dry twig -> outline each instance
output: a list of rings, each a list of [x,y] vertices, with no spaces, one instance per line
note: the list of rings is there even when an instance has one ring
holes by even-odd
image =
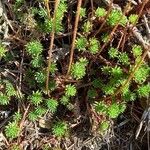
[[[67,75],[69,75],[71,69],[71,65],[73,61],[74,50],[75,46],[75,42],[77,33],[78,25],[80,14],[80,9],[82,4],[82,0],[78,0],[77,10],[76,15],[75,23],[74,27],[73,38],[71,47],[70,54],[69,66],[68,67]]]
[[[50,38],[50,44],[48,54],[49,54],[48,63],[47,72],[46,87],[47,94],[50,96],[49,93],[48,84],[49,86],[49,79],[50,69],[51,63],[52,51],[54,40],[55,31],[56,17],[56,12],[59,4],[59,0],[55,0],[54,12],[53,23],[52,30]],[[50,11],[49,4],[49,0],[46,1],[46,6],[48,11],[49,17],[50,19]]]

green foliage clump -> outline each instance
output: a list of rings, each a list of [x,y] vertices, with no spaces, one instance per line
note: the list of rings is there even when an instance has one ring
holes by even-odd
[[[38,13],[40,18],[46,18],[48,15],[46,9],[45,9],[42,7],[41,7],[37,10],[36,8],[35,13]]]
[[[18,134],[19,136],[20,129],[17,122],[8,122],[10,123],[6,126],[5,131],[6,136],[11,139],[17,138]]]
[[[42,53],[43,49],[43,47],[41,43],[39,41],[35,40],[33,41],[32,41],[26,44],[26,49],[28,53],[33,57],[31,58],[34,58],[38,56]]]
[[[110,124],[109,121],[105,120],[106,121],[101,122],[99,129],[100,129],[100,132],[104,132],[108,130]]]
[[[47,110],[47,109],[41,106],[37,106],[39,107],[35,108],[35,113],[39,116],[41,116],[45,114]]]
[[[123,113],[126,108],[126,105],[124,103],[120,103],[116,104],[118,103],[113,103],[110,105],[109,106],[107,105],[102,101],[94,103],[94,107],[96,112],[107,116],[111,118],[115,118],[118,117],[119,114]]]
[[[114,93],[116,89],[116,87],[110,83],[109,83],[105,85],[104,85],[102,90],[105,94],[106,95],[110,95],[114,94]]]
[[[1,82],[0,80],[0,85],[2,85],[2,89],[4,89],[0,91],[0,104],[3,105],[8,105],[10,101],[12,96],[16,96],[17,94],[17,93],[11,82],[8,80],[2,80]]]
[[[21,120],[22,116],[20,112],[16,112],[13,116],[13,120],[17,122]]]
[[[127,102],[130,101],[135,101],[137,96],[136,95],[136,94],[128,90],[129,91],[124,92],[123,96],[123,100]]]
[[[68,85],[66,85],[65,90],[65,95],[69,97],[71,96],[75,96],[75,95],[77,91],[75,86],[70,84]]]
[[[111,73],[111,67],[109,66],[103,66],[101,69],[103,74],[106,74],[107,75]]]
[[[86,21],[83,25],[83,32],[87,34],[91,32],[90,31],[92,30],[92,23],[90,21]]]
[[[30,121],[34,121],[37,120],[38,116],[35,112],[31,111],[30,113],[29,111],[28,117]]]
[[[118,23],[123,26],[125,26],[127,22],[127,20],[126,16],[123,15],[121,11],[122,10],[114,9],[110,12],[110,13],[108,17],[107,22],[110,26],[114,26]]]
[[[64,122],[58,122],[55,124],[54,125],[52,129],[53,134],[58,137],[61,137],[65,135],[67,130],[67,124]]]
[[[46,76],[44,72],[43,71],[40,71],[36,72],[34,76],[35,76],[35,81],[36,79],[37,83],[44,83],[46,79]]]
[[[52,99],[47,99],[46,102],[46,104],[48,108],[51,113],[55,113],[57,109],[58,105],[58,104],[57,100],[50,98]]]
[[[80,8],[80,19],[81,19],[86,16],[86,8]]]
[[[90,38],[89,41],[89,51],[93,54],[99,53],[98,52],[100,47],[99,42],[96,38]]]
[[[16,95],[16,91],[12,84],[13,83],[11,83],[7,80],[3,80],[3,81],[5,84],[5,88],[6,94],[8,97],[15,96]]]
[[[37,68],[41,67],[43,64],[43,60],[41,55],[37,55],[39,56],[33,57],[35,58],[31,60],[31,63],[32,67]]]
[[[111,47],[108,52],[110,58],[114,58],[113,59],[118,57],[119,53],[118,49],[116,48]]]
[[[37,107],[43,100],[42,93],[40,91],[36,91],[36,93],[34,90],[31,96],[29,96],[29,98],[32,104],[36,105]]]
[[[29,54],[29,56],[30,54],[32,58],[31,62],[32,66],[36,68],[41,67],[42,63],[42,58],[41,54],[43,50],[43,46],[42,45],[39,41],[35,40],[33,41],[31,41],[26,44],[26,50]]]
[[[95,110],[97,113],[101,113],[105,114],[107,111],[107,107],[108,107],[104,102],[100,101],[101,102],[95,102],[94,105]]]
[[[7,95],[3,94],[0,90],[0,103],[1,105],[5,105],[9,104],[10,99]]]
[[[78,61],[72,65],[71,72],[72,76],[76,79],[80,79],[84,77],[86,73],[86,67],[88,63],[87,59],[85,58],[80,58],[79,61]]]
[[[138,19],[138,15],[136,14],[131,14],[129,17],[129,22],[134,25],[137,23]]]
[[[69,97],[65,96],[62,96],[60,100],[60,102],[62,105],[66,105],[69,104]]]
[[[80,50],[85,51],[86,50],[86,46],[88,42],[86,38],[82,36],[82,37],[77,38],[76,41],[76,47],[80,52]]]
[[[141,84],[146,81],[146,80],[150,73],[150,69],[148,65],[146,64],[142,64],[144,65],[141,65],[139,69],[135,71],[134,78],[135,82]]]
[[[125,52],[124,52],[120,53],[120,55],[118,57],[118,61],[124,65],[129,65],[129,58],[127,53]]]
[[[95,16],[98,17],[104,17],[107,13],[105,9],[103,8],[98,7],[95,12]]]
[[[40,117],[46,113],[47,109],[43,107],[39,106],[37,107],[36,107],[34,111],[29,112],[28,116],[29,120],[34,121],[35,121]]]
[[[112,78],[118,79],[122,77],[123,75],[123,70],[118,66],[114,66],[116,67],[112,67],[111,70],[111,75],[114,77]]]
[[[6,47],[0,43],[0,59],[5,56],[6,56],[6,51],[7,53]]]
[[[122,93],[123,95],[129,92],[130,92],[130,83],[129,83],[125,85],[124,84],[126,83],[126,79],[123,79],[121,82],[122,86],[123,84],[124,86],[122,90]]]
[[[57,70],[57,64],[54,62],[52,62],[49,69],[51,74],[54,74]]]
[[[142,47],[140,45],[136,45],[136,44],[132,46],[132,52],[135,58],[136,58],[142,55]]]
[[[114,103],[110,105],[107,110],[108,110],[107,113],[110,118],[117,118],[120,113],[123,113],[126,108],[126,105],[124,104],[120,104]]]
[[[49,18],[45,19],[44,26],[41,25],[42,30],[46,33],[48,33],[52,32],[53,22],[52,18],[48,19]],[[62,30],[62,26],[60,30],[59,28],[60,32]],[[57,26],[57,28],[58,28],[58,27]]]
[[[104,33],[101,38],[101,40],[105,43],[107,43],[109,40],[109,34],[108,33]]]
[[[103,74],[107,75],[109,78],[107,82],[108,83],[102,83],[101,88],[101,89],[105,94],[106,95],[110,95],[114,94],[115,90],[122,84],[122,80],[124,79],[125,75],[123,72],[124,71],[120,68],[122,67],[117,66],[113,67],[107,66],[103,66],[102,69]]]
[[[137,91],[137,92],[140,98],[141,97],[149,97],[150,93],[150,84],[148,82],[148,84],[140,86]]]

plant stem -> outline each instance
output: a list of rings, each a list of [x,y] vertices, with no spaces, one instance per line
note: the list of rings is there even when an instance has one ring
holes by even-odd
[[[71,67],[73,60],[74,51],[75,45],[75,41],[77,33],[78,25],[80,14],[80,9],[82,4],[82,0],[78,0],[77,10],[76,15],[75,23],[74,27],[73,38],[71,47],[70,54],[69,67],[68,65],[67,77],[69,75],[71,68]]]
[[[49,96],[50,96],[49,93],[48,84],[49,86],[49,81],[50,69],[51,63],[52,51],[54,40],[55,31],[56,19],[56,12],[59,4],[59,0],[55,0],[54,11],[53,22],[52,31],[50,37],[50,44],[48,54],[49,55],[48,60],[47,74],[46,85],[46,91]],[[49,18],[50,18],[50,14],[49,3],[48,5],[49,1],[50,0],[45,1],[48,2],[46,4]]]

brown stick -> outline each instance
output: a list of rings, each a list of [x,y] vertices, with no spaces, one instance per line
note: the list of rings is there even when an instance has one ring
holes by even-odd
[[[77,33],[78,24],[80,15],[80,9],[82,4],[82,0],[78,0],[77,10],[76,15],[75,23],[74,27],[73,38],[71,47],[70,54],[69,67],[68,65],[67,77],[69,74],[71,69],[71,65],[73,61],[74,50],[75,46],[75,41]]]
[[[51,63],[52,51],[54,40],[55,31],[56,17],[56,12],[59,4],[59,0],[55,0],[54,11],[53,22],[52,31],[50,37],[50,44],[48,54],[49,54],[48,63],[47,72],[46,87],[46,91],[49,96],[50,96],[49,93],[48,84],[49,86],[49,81],[50,69]],[[48,5],[49,1],[50,0],[47,0],[47,3],[46,4],[49,16],[50,18],[50,14],[49,3]]]

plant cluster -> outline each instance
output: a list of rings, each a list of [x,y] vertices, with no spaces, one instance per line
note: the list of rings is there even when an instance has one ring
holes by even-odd
[[[12,97],[17,96],[17,93],[14,87],[11,82],[7,80],[2,80],[1,78],[0,83],[2,86],[0,93],[0,103],[1,105],[5,105],[9,104],[10,101]]]
[[[71,73],[73,77],[73,78],[77,79],[81,79],[85,76],[86,72],[86,67],[88,63],[88,60],[85,58],[80,58],[79,61],[78,61],[72,65]]]
[[[19,109],[15,114],[14,112],[13,118],[5,127],[4,132],[7,138],[14,140],[21,134],[20,124],[22,123],[23,115],[30,122],[38,124],[40,118],[46,118],[48,114],[51,118],[50,130],[49,130],[54,137],[62,138],[67,134],[70,127],[69,121],[72,122],[76,116],[76,112],[81,112],[75,110],[76,108],[77,99],[79,99],[79,109],[85,107],[85,111],[91,109],[89,117],[96,115],[102,118],[99,123],[96,118],[90,118],[98,122],[98,128],[101,133],[106,132],[110,126],[110,120],[115,119],[125,111],[128,105],[128,102],[141,99],[150,95],[150,84],[148,81],[150,73],[150,68],[148,63],[143,58],[143,47],[138,44],[136,40],[131,44],[130,37],[126,42],[126,39],[124,40],[125,44],[123,48],[115,45],[119,40],[120,33],[130,24],[132,28],[138,21],[138,15],[136,14],[127,15],[127,13],[123,13],[122,10],[114,8],[109,12],[107,8],[98,7],[88,14],[88,10],[85,8],[80,8],[79,26],[78,24],[77,35],[75,41],[75,49],[71,66],[70,72],[66,75],[69,62],[69,55],[65,55],[65,57],[54,61],[53,57],[49,58],[47,56],[50,44],[51,34],[54,30],[55,37],[53,45],[53,50],[59,52],[59,48],[68,41],[71,46],[70,40],[72,37],[72,33],[67,35],[67,39],[65,33],[70,30],[69,21],[74,19],[75,15],[73,12],[68,18],[67,13],[68,8],[70,2],[66,0],[61,0],[55,13],[53,11],[54,9],[53,2],[41,0],[35,1],[34,5],[31,7],[27,1],[21,0],[16,0],[13,4],[13,10],[20,25],[26,26],[28,21],[24,20],[27,15],[31,25],[35,21],[35,25],[31,28],[23,29],[25,30],[25,41],[20,47],[15,45],[13,51],[8,51],[4,45],[0,44],[0,60],[2,60],[2,69],[5,63],[8,68],[13,67],[22,70],[11,73],[13,80],[5,80],[6,76],[0,79],[0,105],[10,106],[17,103],[19,105],[15,109]],[[112,30],[118,26],[116,33],[110,37]],[[49,79],[48,88],[49,94],[46,90],[46,79]],[[99,30],[99,29],[105,20],[103,29]],[[29,106],[29,110],[25,113],[26,106]],[[9,54],[16,57],[9,59]],[[48,58],[50,60],[50,69],[48,66]],[[18,51],[19,48],[22,48],[23,53]],[[49,10],[46,4],[52,7]],[[25,57],[21,60],[20,55]],[[28,3],[27,7],[22,7]],[[69,29],[65,29],[67,24]],[[130,40],[130,44],[125,43]],[[14,84],[14,80],[17,80],[16,84]],[[24,33],[24,32],[21,32],[20,36]],[[48,70],[51,74],[47,74]],[[143,59],[142,63],[139,62]],[[94,16],[91,18],[91,14]],[[22,63],[18,65],[21,61]]]
[[[66,134],[67,128],[67,124],[64,122],[58,122],[53,126],[52,131],[53,132],[55,136],[60,137],[64,136]]]
[[[17,138],[18,134],[19,136],[20,129],[17,123],[18,122],[11,122],[6,126],[5,131],[5,133],[7,137],[11,139],[16,138]]]
[[[127,17],[126,16],[122,14],[122,11],[117,9],[113,9],[110,13],[108,17],[107,22],[110,26],[114,26],[118,23],[123,26],[125,26],[127,22]]]
[[[95,16],[98,17],[104,17],[107,13],[105,9],[103,8],[98,7],[95,12]]]
[[[16,112],[13,116],[13,121],[8,123],[8,124],[5,129],[5,133],[8,138],[12,139],[17,138],[21,131],[19,125],[20,119],[21,121],[22,115],[18,112]]]
[[[7,51],[6,50],[6,49],[4,45],[0,43],[0,59],[5,56]]]

